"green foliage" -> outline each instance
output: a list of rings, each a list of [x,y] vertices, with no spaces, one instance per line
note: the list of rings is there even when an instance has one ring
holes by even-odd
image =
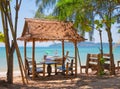
[[[34,18],[47,19],[52,20],[57,18],[57,17],[50,15],[47,16],[38,12],[36,13]]]
[[[112,18],[111,19],[111,24],[114,24],[116,22],[117,18],[118,17],[114,17]]]
[[[96,29],[99,29],[103,27],[103,23],[102,22],[104,21],[96,20],[95,19],[94,24],[96,24]]]
[[[65,5],[67,4],[65,3],[69,4],[67,3],[72,3],[73,5],[74,0],[66,0],[62,1],[64,0],[59,0],[56,6],[59,7]]]
[[[102,28],[105,23],[108,27],[110,27],[112,23],[113,25],[116,21],[117,20],[116,17],[114,17],[110,19],[109,20],[108,16],[105,16],[104,19],[100,20],[96,20],[95,19],[94,24],[96,24],[96,29],[98,29]]]
[[[118,17],[110,17],[106,14],[102,20],[103,24],[104,24],[108,27],[109,27],[116,22],[117,18]],[[112,13],[112,12],[111,11],[111,13]]]
[[[38,11],[43,14],[47,13],[46,12],[47,9],[47,12],[52,10],[50,9],[53,8],[57,1],[58,0],[36,0],[36,4],[38,7],[37,11]]]
[[[5,42],[4,33],[3,35],[0,31],[0,42]]]
[[[104,66],[105,60],[102,56],[102,59],[101,57],[99,63],[100,61],[100,69],[99,74],[100,76],[105,74],[104,70]]]
[[[90,8],[86,9],[88,6],[89,2],[89,0],[88,1],[78,0],[80,1],[70,0],[59,0],[56,6],[57,14],[59,19],[62,20],[67,20],[71,21],[70,20],[74,21],[74,25],[76,28],[80,28],[78,29],[82,31],[79,31],[84,33],[86,30],[86,32],[90,32],[92,30],[91,23],[90,19],[88,18],[93,17],[90,15],[92,15],[90,11],[87,10],[91,10],[94,8],[89,7]]]
[[[120,33],[120,29],[119,28],[118,33]]]
[[[99,75],[101,76],[105,74],[106,73],[102,70],[100,70]]]
[[[105,63],[105,59],[104,58],[100,58],[100,63],[103,64]]]
[[[35,18],[44,18],[45,16],[45,15],[41,13],[38,11],[37,11],[34,17]]]

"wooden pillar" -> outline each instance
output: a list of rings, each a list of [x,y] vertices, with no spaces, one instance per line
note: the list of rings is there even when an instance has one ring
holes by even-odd
[[[75,76],[77,76],[77,42],[75,40],[74,44],[75,52]]]
[[[62,40],[62,53],[63,63],[64,65],[64,40]]]
[[[62,62],[62,66],[64,66],[64,61],[65,63],[64,58],[64,40],[62,40],[62,58],[63,58]]]
[[[26,59],[27,55],[26,52],[27,54],[26,47],[27,43],[28,42],[24,41],[24,66],[25,70],[24,68],[25,73],[26,81],[28,84],[27,76],[27,72],[26,69],[27,71],[27,66]]]
[[[26,41],[24,41],[24,59],[25,71],[26,69]]]
[[[89,60],[90,56],[90,54],[87,54],[87,58],[86,62],[87,60],[86,64],[86,68],[85,73],[88,75],[89,63],[90,58]]]
[[[33,39],[32,48],[32,76],[33,74],[32,78],[34,79],[36,75],[35,66],[35,39]]]

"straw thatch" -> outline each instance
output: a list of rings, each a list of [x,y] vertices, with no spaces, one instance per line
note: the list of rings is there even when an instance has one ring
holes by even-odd
[[[53,20],[51,21],[52,20],[47,21],[49,20],[34,19],[26,18],[25,21],[25,23],[22,35],[19,39],[18,37],[19,40],[32,41],[33,39],[37,41],[41,41],[54,40],[61,40],[76,41],[84,41],[85,39],[77,33],[77,32],[73,27],[73,26],[72,22],[66,22]]]

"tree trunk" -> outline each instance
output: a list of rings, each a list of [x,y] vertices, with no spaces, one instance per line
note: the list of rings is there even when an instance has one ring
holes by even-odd
[[[109,49],[110,59],[110,73],[111,75],[115,75],[115,67],[113,54],[112,43],[112,37],[110,28],[106,28],[108,29],[106,30],[108,35],[109,47],[110,51]]]
[[[11,53],[9,57],[8,64],[7,79],[7,82],[11,84],[13,83],[13,54]]]
[[[7,76],[8,74],[7,79],[8,83],[13,83],[13,58],[14,60],[13,56],[15,48],[14,43],[12,41],[12,46],[11,46],[9,58],[8,65],[8,72]]]
[[[111,26],[111,24],[113,24],[108,22],[111,21],[112,22],[112,12],[108,12],[107,16],[108,16],[107,22],[108,21],[107,23],[106,21],[106,30],[108,35],[109,47],[110,61],[110,73],[111,75],[115,75],[115,67],[113,54],[113,50],[112,46],[113,48],[112,43],[113,40],[112,39]],[[109,2],[110,6],[109,11],[112,11],[112,4],[113,3]]]

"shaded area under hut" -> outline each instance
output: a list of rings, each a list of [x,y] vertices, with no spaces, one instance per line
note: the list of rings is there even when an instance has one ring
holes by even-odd
[[[24,60],[26,57],[26,43],[28,42],[32,42],[32,61],[33,63],[31,64],[34,65],[35,57],[35,51],[34,53],[35,47],[35,42],[38,41],[42,42],[47,41],[61,41],[62,43],[62,57],[64,60],[64,41],[68,41],[73,43],[74,44],[75,54],[74,52],[75,58],[75,75],[77,75],[77,43],[83,41],[85,41],[85,38],[84,38],[78,34],[76,29],[73,27],[73,23],[71,22],[60,21],[54,20],[48,20],[38,19],[26,18],[25,21],[24,27],[21,37],[18,38],[18,40],[20,40],[24,41]],[[32,74],[33,74],[33,79],[35,76],[35,67],[33,65]],[[63,63],[64,65],[64,61],[63,59]]]

